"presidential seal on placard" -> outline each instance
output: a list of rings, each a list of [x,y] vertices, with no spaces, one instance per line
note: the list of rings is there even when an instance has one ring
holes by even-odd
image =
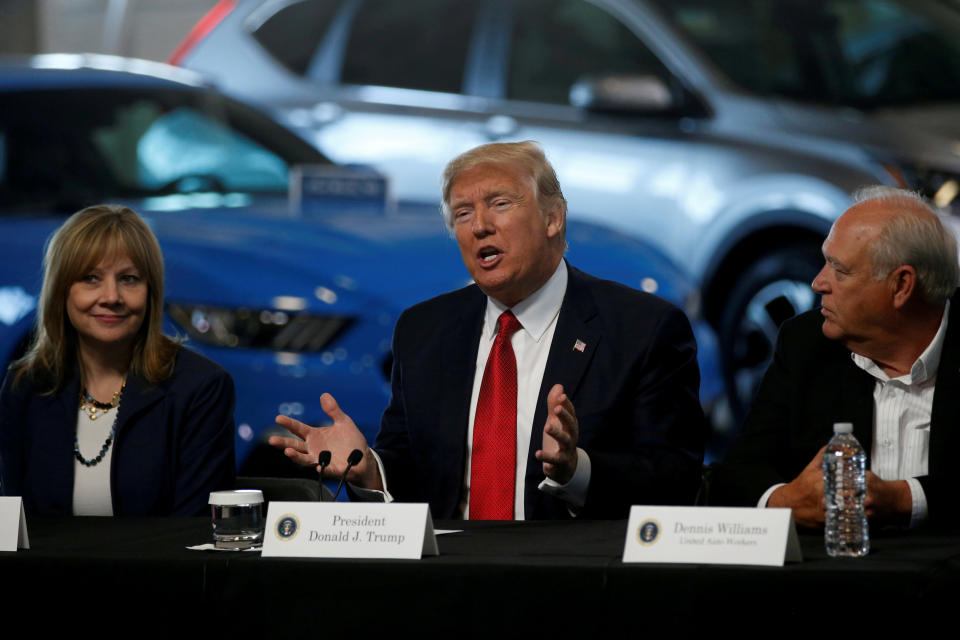
[[[648,546],[654,544],[657,540],[660,534],[661,526],[657,520],[653,519],[647,519],[640,524],[637,530],[637,540],[643,545]]]
[[[285,541],[289,541],[296,537],[300,527],[299,521],[294,514],[286,514],[277,519],[275,530],[275,534],[278,540]]]

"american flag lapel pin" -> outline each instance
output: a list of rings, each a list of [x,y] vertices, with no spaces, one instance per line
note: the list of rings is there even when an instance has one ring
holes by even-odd
[[[586,347],[586,343],[579,339],[577,339],[574,344],[573,349],[577,351],[582,353],[584,352]]]

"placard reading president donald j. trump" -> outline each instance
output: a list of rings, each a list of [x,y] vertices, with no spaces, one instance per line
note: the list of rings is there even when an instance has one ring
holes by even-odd
[[[423,555],[438,555],[431,515],[427,504],[375,503],[270,502],[268,509],[262,556],[280,557],[389,558],[419,559]]]

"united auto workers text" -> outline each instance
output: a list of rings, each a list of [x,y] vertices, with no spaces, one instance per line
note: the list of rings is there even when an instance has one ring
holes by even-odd
[[[679,535],[679,544],[700,545],[735,545],[754,546],[758,542],[751,536],[763,536],[767,534],[766,527],[745,525],[737,522],[719,522],[714,525],[707,524],[685,525],[680,522],[675,522],[674,533]]]

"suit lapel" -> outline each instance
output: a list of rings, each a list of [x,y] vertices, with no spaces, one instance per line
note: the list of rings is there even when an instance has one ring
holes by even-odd
[[[930,474],[945,472],[952,469],[952,459],[956,452],[958,427],[960,423],[960,396],[957,391],[960,387],[960,316],[952,312],[948,322],[938,370],[931,417],[928,469]],[[957,309],[960,304],[960,294],[955,294],[951,301],[951,311]]]
[[[863,448],[868,458],[868,469],[872,445],[874,425],[874,409],[873,392],[876,381],[871,375],[858,367],[853,361],[849,352],[844,348],[844,355],[846,359],[844,371],[840,378],[840,410],[837,415],[835,422],[844,421],[852,422],[854,429],[854,435]],[[823,441],[824,446],[828,441]]]
[[[127,377],[126,384],[121,399],[118,411],[117,440],[121,439],[121,433],[137,414],[145,410],[160,400],[164,395],[163,389],[149,383],[138,375],[130,372]]]
[[[49,476],[46,480],[56,493],[57,503],[64,506],[67,513],[71,512],[73,499],[74,479],[74,444],[78,419],[80,384],[79,376],[74,372],[66,378],[63,388],[54,395],[43,398],[47,405],[47,411],[38,417],[36,427],[44,429],[48,453],[51,459],[59,462],[49,465]]]
[[[437,394],[439,401],[436,416],[438,427],[434,432],[440,441],[437,449],[448,452],[449,462],[439,465],[444,476],[438,480],[438,487],[450,487],[443,492],[444,512],[454,513],[459,503],[466,465],[467,436],[469,416],[478,349],[483,325],[486,297],[478,288],[474,288],[473,294],[456,312],[455,322],[441,339],[441,362],[437,384],[443,390]]]
[[[61,412],[63,416],[69,418],[64,423],[70,432],[75,431],[76,419],[79,408],[80,380],[78,375],[70,375],[67,378],[62,389],[54,395],[50,397],[51,402],[55,401],[56,407],[56,411]]]
[[[574,397],[584,374],[595,353],[602,335],[600,329],[593,321],[597,316],[597,311],[593,300],[589,292],[585,290],[582,274],[569,266],[569,277],[567,289],[559,315],[543,377],[535,418],[535,433],[539,424],[540,431],[546,418],[546,400],[550,389],[556,384],[562,384],[569,397]]]
[[[527,460],[525,496],[525,510],[527,518],[544,516],[535,512],[535,505],[546,497],[537,488],[543,477],[542,464],[535,459],[535,452],[542,447],[542,435],[547,416],[547,397],[551,388],[556,384],[562,384],[568,397],[574,398],[584,375],[602,338],[602,332],[597,321],[597,309],[586,282],[586,275],[568,265],[568,283],[554,333],[542,381],[532,427]],[[565,516],[565,506],[562,511]]]

